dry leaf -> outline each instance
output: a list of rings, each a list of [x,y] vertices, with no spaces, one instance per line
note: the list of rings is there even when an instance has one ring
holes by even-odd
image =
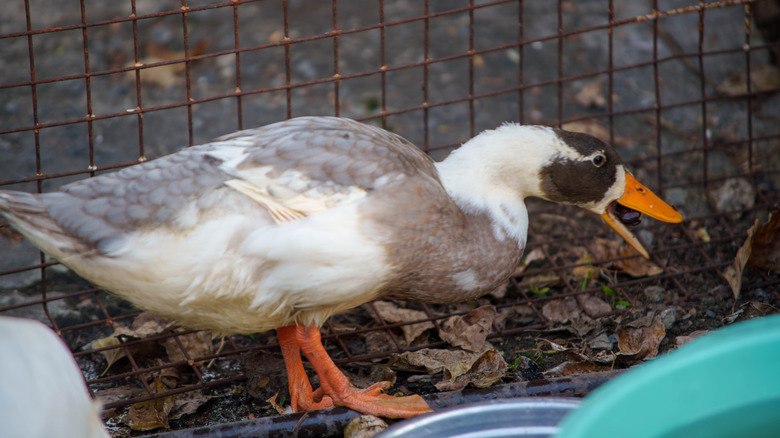
[[[739,309],[733,313],[725,317],[724,321],[729,324],[740,321],[757,318],[780,312],[780,309],[772,305],[754,301],[750,301],[741,305]]]
[[[389,333],[385,331],[373,331],[365,334],[365,339],[364,341],[366,349],[366,353],[370,354],[396,350],[401,343],[396,344]]]
[[[429,374],[436,374],[443,371],[448,366],[455,363],[478,355],[474,353],[460,350],[428,349],[423,349],[411,352],[405,352],[399,355],[392,355],[388,364],[392,369],[403,371],[417,371],[424,370]]]
[[[770,215],[769,219],[766,224],[759,225],[755,231],[752,244],[752,250],[746,266],[748,266],[772,272],[780,271],[780,210],[774,210]]]
[[[449,318],[442,323],[439,333],[441,339],[447,342],[454,347],[459,347],[469,351],[480,352],[484,350],[486,345],[486,339],[492,330],[492,325],[497,316],[496,309],[494,306],[482,306],[474,310],[463,316],[457,315]]]
[[[97,349],[107,347],[116,346],[117,348],[99,352],[106,359],[107,365],[103,372],[104,375],[112,365],[118,360],[126,356],[124,349],[119,348],[120,338],[126,338],[141,339],[150,336],[158,335],[171,326],[171,321],[151,314],[144,312],[137,316],[130,327],[118,326],[111,335],[96,340],[86,346],[87,349]],[[143,343],[131,345],[126,347],[134,356],[139,355],[143,355],[149,348],[148,344]]]
[[[733,178],[725,181],[720,187],[710,191],[710,196],[715,202],[715,208],[719,213],[736,212],[752,208],[755,204],[756,192],[752,184],[746,178]]]
[[[724,270],[724,274],[736,299],[740,297],[743,270],[746,266],[753,267],[771,272],[780,270],[780,210],[776,210],[771,213],[768,221],[762,225],[757,219],[747,233],[747,238],[736,254],[733,264]]]
[[[122,421],[133,430],[142,431],[146,431],[161,428],[169,428],[169,415],[174,405],[173,395],[161,398],[133,404],[129,409]],[[168,390],[166,386],[160,379],[156,379],[153,385],[154,390],[159,393]]]
[[[652,262],[642,257],[631,257],[611,262],[610,267],[624,272],[634,277],[654,276],[663,273],[663,269]],[[599,259],[609,259],[633,256],[638,254],[634,248],[622,241],[613,241],[605,239],[597,238],[594,241],[594,255]]]
[[[608,140],[610,136],[609,130],[601,123],[590,120],[584,121],[570,122],[562,125],[562,129],[569,131],[585,133],[604,140]]]
[[[543,273],[531,276],[523,276],[519,286],[522,288],[529,288],[533,287],[539,289],[546,287],[556,286],[562,284],[562,278],[555,272],[545,272]]]
[[[666,332],[661,316],[653,313],[645,317],[639,319],[628,324],[624,327],[619,328],[616,333],[619,351],[621,356],[632,356],[633,359],[640,360],[649,359],[656,356],[661,342],[664,339]]]
[[[104,375],[116,361],[126,356],[125,351],[121,348],[114,348],[112,349],[104,350],[99,353],[105,358],[107,364],[100,376]],[[86,345],[85,349],[98,349],[106,347],[116,347],[121,343],[114,335],[98,339]]]
[[[756,64],[751,66],[750,78],[751,84],[751,92],[757,92],[768,91],[780,89],[780,69],[770,64]],[[747,93],[747,74],[745,69],[732,72],[717,88],[718,93],[728,96],[739,96]]]
[[[406,323],[421,320],[429,318],[424,312],[416,310],[401,308],[389,301],[375,301],[374,305],[383,320],[392,323]],[[415,340],[429,329],[434,328],[434,324],[430,321],[426,321],[418,324],[405,325],[401,327],[407,345],[411,345]]]
[[[753,243],[754,235],[759,225],[759,221],[757,219],[748,231],[746,240],[737,252],[735,259],[731,266],[727,267],[723,273],[733,292],[735,299],[738,299],[740,295],[742,282],[742,273],[747,262],[751,255]]]
[[[196,412],[198,408],[213,397],[208,396],[199,391],[195,391],[174,395],[174,405],[169,414],[169,420],[175,420],[179,419],[185,415],[192,414]]]
[[[711,240],[711,238],[708,231],[706,227],[703,227],[698,229],[694,230],[694,233],[697,238],[701,241],[705,243],[709,243]]]
[[[277,400],[279,394],[278,392],[266,400],[279,415],[283,415],[287,414],[292,413],[292,408],[285,408],[280,405]]]
[[[143,312],[136,317],[130,327],[118,326],[111,335],[98,339],[87,345],[88,349],[97,349],[107,347],[116,346],[117,348],[99,352],[106,359],[107,365],[104,374],[116,361],[126,356],[124,349],[119,347],[120,340],[124,338],[141,339],[162,334],[171,330],[176,322],[149,313]],[[161,344],[164,348],[170,361],[176,362],[185,360],[185,356],[177,341],[171,337],[156,342],[142,343],[127,346],[126,348],[136,357],[156,354],[156,346]],[[191,359],[212,355],[213,347],[210,332],[197,332],[177,336]]]
[[[211,333],[206,331],[200,331],[178,336],[178,340],[186,351],[190,359],[210,356],[213,352],[213,347]],[[161,343],[165,349],[170,360],[174,362],[187,360],[185,355],[176,339],[172,338],[167,338],[161,341]]]
[[[606,333],[602,333],[589,340],[587,343],[590,348],[594,350],[608,350],[606,351],[612,350],[613,346],[613,342],[610,338]]]
[[[612,311],[610,304],[592,295],[580,294],[582,295],[577,295],[576,299],[587,315],[591,317],[596,318],[606,315]]]
[[[592,372],[605,371],[611,369],[611,367],[598,364],[591,358],[581,352],[574,349],[568,348],[554,342],[546,340],[555,352],[562,352],[567,356],[568,360],[549,370],[542,373],[547,377],[560,377],[583,374]]]
[[[361,374],[355,374],[351,373],[347,370],[342,370],[345,376],[352,382],[353,386],[360,388],[367,388],[378,382],[390,382],[391,385],[395,384],[397,377],[396,373],[388,365],[384,365],[372,366],[369,375]]]
[[[442,381],[436,384],[437,389],[444,391],[457,390],[461,390],[470,384],[479,388],[484,388],[491,385],[505,376],[508,368],[508,365],[501,354],[496,350],[492,349],[452,364],[445,368]]]
[[[676,346],[679,347],[695,339],[702,335],[709,333],[709,330],[698,330],[693,332],[688,335],[678,336],[675,339]]]
[[[588,281],[593,278],[598,269],[591,265],[593,256],[586,251],[582,251],[583,254],[578,259],[575,263],[581,266],[577,266],[572,269],[572,273],[579,282]],[[575,248],[576,250],[581,248]]]
[[[181,62],[149,68],[144,68],[140,70],[140,76],[142,83],[163,88],[171,87],[184,79],[182,76],[186,69],[186,65],[184,61],[186,55],[184,51],[175,50],[171,50],[164,46],[152,41],[144,48],[144,53],[140,60],[138,67],[155,63],[181,60]],[[204,53],[207,44],[206,40],[200,40],[196,46],[189,51],[190,56],[197,56]],[[135,70],[127,72],[128,77],[135,81]]]
[[[547,303],[542,307],[542,313],[545,318],[556,324],[563,324],[570,323],[569,327],[577,336],[584,336],[595,328],[600,324],[581,311],[576,299],[570,298],[554,300]]]
[[[586,108],[605,108],[607,101],[605,95],[601,78],[595,78],[589,82],[574,96],[577,103]]]
[[[544,261],[545,257],[544,253],[541,248],[537,247],[523,256],[521,264],[518,266],[512,276],[518,276],[522,274],[528,267],[534,263],[540,261]]]
[[[544,376],[549,378],[552,377],[564,377],[611,370],[612,367],[595,363],[591,361],[566,361],[553,368],[550,369],[544,372]]]
[[[369,438],[381,432],[388,427],[388,424],[378,417],[371,415],[362,415],[351,420],[344,429],[343,434],[343,438]]]

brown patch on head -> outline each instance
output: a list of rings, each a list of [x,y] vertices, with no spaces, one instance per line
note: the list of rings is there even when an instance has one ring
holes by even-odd
[[[582,156],[582,159],[574,159],[564,156],[559,156],[540,170],[541,188],[547,199],[555,202],[580,205],[600,201],[604,196],[606,192],[616,182],[616,167],[623,163],[616,151],[611,146],[595,137],[587,134],[567,131],[556,129],[555,131],[559,138],[577,153]],[[599,166],[591,159],[597,154],[603,154],[604,161]]]

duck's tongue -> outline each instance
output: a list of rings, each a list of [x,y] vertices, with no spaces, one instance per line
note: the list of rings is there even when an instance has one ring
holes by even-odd
[[[651,191],[639,182],[630,174],[626,172],[626,187],[624,193],[617,201],[621,206],[610,205],[601,216],[603,220],[631,245],[645,258],[649,258],[649,255],[635,235],[625,225],[634,225],[638,223],[642,213],[661,221],[673,223],[678,223],[682,221],[682,216],[672,207],[667,204]]]

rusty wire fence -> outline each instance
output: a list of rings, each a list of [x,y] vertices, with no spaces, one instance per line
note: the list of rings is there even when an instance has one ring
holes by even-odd
[[[302,115],[338,115],[375,123],[406,137],[437,158],[478,132],[506,121],[553,125],[591,133],[614,143],[638,178],[683,212],[687,221],[678,225],[643,224],[640,233],[660,271],[651,276],[609,275],[585,284],[572,271],[585,266],[606,267],[629,256],[602,255],[596,239],[610,237],[606,229],[576,210],[532,201],[530,242],[526,252],[536,259],[513,279],[506,296],[490,299],[498,308],[526,307],[523,317],[494,329],[489,337],[504,339],[549,328],[540,306],[554,298],[615,291],[628,304],[636,303],[648,286],[675,291],[670,301],[729,293],[722,271],[730,264],[753,219],[764,218],[775,203],[780,185],[780,119],[777,35],[768,30],[780,24],[770,1],[563,1],[305,0],[167,1],[133,0],[106,2],[91,1],[12,0],[0,12],[0,153],[0,189],[51,191],[68,182],[126,166],[231,132]],[[94,394],[132,381],[141,389],[131,397],[108,401],[106,408],[120,410],[144,400],[244,383],[246,377],[239,366],[205,367],[211,361],[235,364],[239,354],[255,350],[277,351],[273,334],[215,340],[214,350],[193,356],[185,337],[194,333],[170,327],[144,339],[125,337],[116,345],[85,347],[92,341],[134,321],[139,312],[125,303],[84,283],[38,252],[5,225],[0,225],[0,314],[39,318],[54,328],[71,346]],[[326,324],[323,337],[336,362],[341,365],[387,359],[392,353],[446,345],[438,340],[409,347],[398,333],[401,324],[385,321],[371,304]],[[151,364],[134,359],[140,344],[171,340],[182,354]],[[780,278],[758,270],[746,272],[742,293],[780,294]],[[351,341],[372,332],[386,332],[394,347],[372,352]],[[147,376],[175,368],[187,376],[174,388],[154,388]],[[435,323],[468,310],[410,304]],[[105,372],[85,366],[113,353],[127,360]],[[529,292],[537,279],[547,278],[548,295]]]

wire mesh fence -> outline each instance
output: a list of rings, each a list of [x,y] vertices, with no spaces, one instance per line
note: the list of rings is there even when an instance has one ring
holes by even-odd
[[[337,364],[344,366],[381,362],[403,352],[448,345],[435,335],[410,344],[401,329],[426,322],[438,327],[453,315],[467,315],[476,305],[491,305],[510,317],[492,324],[487,338],[507,346],[561,325],[544,314],[544,304],[569,297],[600,296],[617,311],[642,307],[653,290],[665,291],[656,301],[690,311],[703,303],[715,322],[751,299],[777,306],[780,290],[778,275],[762,270],[746,270],[740,299],[733,299],[723,272],[732,262],[754,219],[764,219],[776,203],[780,178],[780,124],[777,26],[780,20],[775,1],[525,1],[297,0],[173,1],[127,0],[122,2],[14,0],[0,9],[0,152],[0,189],[49,192],[69,182],[124,167],[232,132],[302,115],[339,115],[375,124],[402,135],[438,159],[474,134],[507,121],[557,126],[592,134],[614,144],[632,171],[684,214],[686,221],[678,225],[643,223],[638,234],[651,251],[652,268],[625,269],[637,256],[609,249],[610,233],[586,213],[533,200],[526,260],[506,289],[464,306],[402,305],[418,312],[416,320],[392,320],[372,303],[334,318],[323,328],[325,343]],[[32,317],[48,323],[65,339],[79,361],[91,391],[105,400],[109,412],[120,413],[135,403],[189,393],[224,394],[249,384],[239,356],[255,352],[278,352],[274,333],[215,338],[150,319],[132,306],[84,282],[40,253],[6,225],[0,225],[0,315]],[[160,375],[176,377],[160,387]],[[150,357],[148,349],[166,350]]]

